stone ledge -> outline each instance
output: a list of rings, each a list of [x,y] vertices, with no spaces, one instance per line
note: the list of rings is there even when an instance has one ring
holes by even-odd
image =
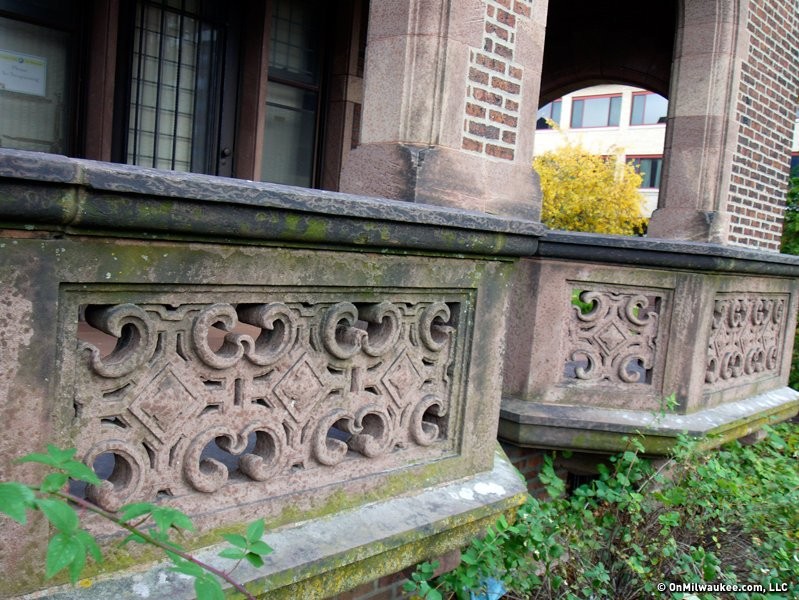
[[[254,595],[272,598],[324,598],[463,546],[503,514],[512,511],[526,500],[526,486],[505,456],[498,450],[495,455],[493,470],[425,490],[415,495],[395,498],[268,532],[263,539],[275,550],[260,570],[244,562],[237,568],[236,576]],[[145,570],[127,571],[90,580],[88,587],[61,586],[27,595],[23,598],[52,598],[62,600],[141,598],[194,598],[193,581],[189,578],[170,571],[170,563],[158,563]],[[228,570],[235,562],[217,557],[220,546],[214,546],[194,553],[199,559]]]
[[[587,262],[611,263],[634,267],[648,267],[748,274],[764,276],[799,276],[799,256],[795,256],[734,246],[647,237],[618,236],[576,232],[548,231],[540,240],[536,256]]]
[[[768,424],[788,419],[799,413],[799,392],[785,387],[740,400],[687,414],[658,414],[642,411],[539,403],[503,397],[499,428],[499,438],[521,446],[593,452],[618,452],[628,448],[627,436],[640,434],[647,453],[666,456],[673,447],[680,433],[705,439],[704,446],[713,447],[748,434]]]
[[[538,238],[545,229],[540,223],[471,211],[334,192],[228,178],[153,169],[14,150],[0,149],[0,226],[31,231],[53,231],[85,235],[103,235],[149,239],[222,240],[226,243],[328,245],[505,256],[534,255]]]

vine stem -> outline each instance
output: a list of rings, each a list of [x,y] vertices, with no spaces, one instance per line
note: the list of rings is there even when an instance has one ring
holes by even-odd
[[[76,504],[84,509],[99,515],[142,539],[147,543],[174,554],[194,564],[227,582],[249,600],[256,600],[254,596],[248,592],[246,588],[231,577],[228,573],[214,567],[181,550],[175,548],[150,536],[136,527],[122,521],[112,513],[105,510],[81,498],[67,492],[58,491],[50,493]]]

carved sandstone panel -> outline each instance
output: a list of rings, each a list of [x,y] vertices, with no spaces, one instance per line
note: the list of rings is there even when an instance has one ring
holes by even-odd
[[[709,336],[705,380],[706,386],[722,388],[739,383],[743,383],[765,376],[777,376],[782,360],[783,334],[788,295],[718,293],[715,300],[713,318]]]
[[[214,500],[259,501],[285,493],[320,487],[457,452],[452,415],[459,414],[457,353],[457,336],[469,337],[458,327],[465,304],[421,294],[362,302],[308,293],[290,300],[273,293],[260,302],[196,302],[183,302],[177,293],[169,303],[88,304],[80,299],[88,324],[114,338],[116,347],[104,356],[95,343],[73,341],[75,428],[79,454],[86,463],[109,470],[103,486],[87,488],[86,495],[99,505],[112,510],[127,502],[166,495],[180,498],[201,496],[204,508],[213,507]]]
[[[640,383],[651,384],[658,342],[660,313],[663,296],[650,291],[633,292],[590,290],[576,288],[573,293],[573,300],[567,323],[567,348],[564,381],[576,380],[597,383],[628,384]]]

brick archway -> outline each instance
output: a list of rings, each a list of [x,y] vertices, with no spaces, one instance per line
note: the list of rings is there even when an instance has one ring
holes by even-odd
[[[677,0],[668,0],[661,2],[644,2],[628,0],[611,0],[607,2],[549,2],[540,99],[542,105],[572,91],[599,83],[621,83],[649,89],[668,97],[670,77],[678,12]]]

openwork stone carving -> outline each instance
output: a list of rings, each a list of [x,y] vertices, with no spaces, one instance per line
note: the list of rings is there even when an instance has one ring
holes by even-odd
[[[654,366],[657,343],[661,297],[649,294],[602,291],[581,291],[578,296],[583,306],[573,306],[568,323],[568,340],[565,378],[622,384],[650,383],[652,370]]]
[[[87,464],[114,462],[103,486],[87,488],[87,496],[102,507],[113,511],[127,501],[168,496],[214,495],[226,491],[240,500],[248,496],[261,499],[290,490],[312,488],[437,457],[455,449],[450,418],[459,401],[452,394],[460,304],[427,298],[359,302],[299,301],[267,301],[263,303],[209,303],[88,305],[85,309],[87,323],[116,339],[116,347],[104,356],[97,346],[84,340],[77,343],[74,398],[79,454]]]
[[[714,306],[713,320],[709,337],[705,379],[706,384],[724,385],[726,381],[738,381],[770,374],[776,374],[782,362],[783,333],[788,297],[783,295],[747,295],[726,293],[717,295]]]

